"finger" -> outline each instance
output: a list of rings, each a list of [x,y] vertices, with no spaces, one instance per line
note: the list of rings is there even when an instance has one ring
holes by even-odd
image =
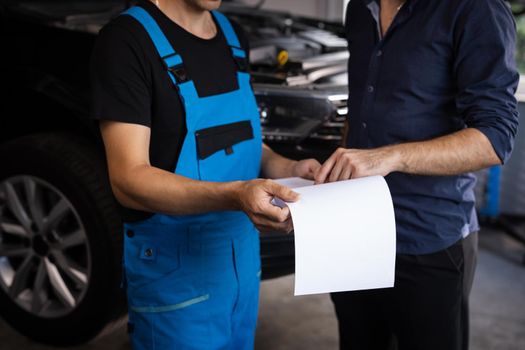
[[[258,231],[263,234],[272,233],[277,232],[271,228],[267,226],[261,225],[257,225],[257,224],[255,225]]]
[[[257,224],[257,228],[262,232],[275,232],[277,231],[282,232],[288,234],[292,232],[294,230],[292,218],[290,217],[289,219],[282,223],[276,223],[262,218],[259,224]]]
[[[315,176],[315,175],[319,170],[321,167],[321,165],[317,160],[313,159],[309,162],[308,167],[308,172],[309,173],[305,174],[305,178],[310,180],[314,180]]]
[[[261,232],[279,232],[290,233],[292,225],[291,224],[291,220],[289,219],[283,222],[277,222],[270,220],[263,216],[257,216],[254,221],[254,223]]]
[[[341,156],[340,156],[337,161],[332,170],[328,178],[328,181],[326,182],[334,182],[338,180],[340,175],[343,170],[345,166],[345,159]]]
[[[328,176],[336,162],[337,158],[339,155],[339,151],[336,151],[329,157],[321,167],[317,173],[315,177],[315,184],[321,184],[325,182]]]
[[[288,234],[292,232],[293,230],[293,225],[291,222],[291,220],[288,221],[284,223],[281,223],[270,226],[272,227],[267,227],[267,231],[265,232],[276,232]]]
[[[277,197],[286,202],[295,202],[299,199],[300,195],[292,190],[291,188],[284,186],[272,181],[270,184],[269,193]]]
[[[264,203],[255,214],[256,215],[264,218],[273,222],[281,223],[286,221],[290,216],[290,212],[288,207],[284,207],[282,208],[277,206],[270,203]]]
[[[290,219],[285,222],[277,225],[276,225],[274,229],[279,232],[287,234],[291,233],[293,230],[293,225],[291,219]]]
[[[293,221],[291,217],[285,222],[286,226],[286,231],[283,231],[288,234],[290,233],[294,230]]]
[[[309,169],[309,171],[305,174],[303,174],[302,178],[306,179],[307,180],[314,180],[315,176],[315,171],[311,169]]]
[[[340,181],[347,180],[351,178],[353,172],[352,171],[352,167],[350,166],[345,166],[339,177],[338,181]]]
[[[311,159],[309,163],[309,167],[311,172],[315,172],[321,167],[321,163],[315,159]]]

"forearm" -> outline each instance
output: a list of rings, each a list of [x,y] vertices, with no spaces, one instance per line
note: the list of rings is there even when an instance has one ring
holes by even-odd
[[[276,153],[270,149],[267,145],[263,144],[263,151],[261,167],[262,171],[262,175],[267,178],[274,179],[290,177],[294,176],[293,172],[293,168],[296,163],[296,161],[286,158]]]
[[[173,215],[186,215],[225,210],[239,210],[238,195],[239,188],[242,184],[238,182],[217,183],[198,181],[181,176],[147,165],[141,165],[130,169],[127,176],[113,182],[112,187],[115,195],[121,204],[127,207],[148,212],[158,212]]]
[[[449,175],[454,175],[477,170],[501,163],[490,142],[486,136],[475,128],[468,128],[458,132],[428,141],[414,142],[396,145],[387,147],[390,151],[395,159],[393,171],[398,171],[411,174],[444,176]]]

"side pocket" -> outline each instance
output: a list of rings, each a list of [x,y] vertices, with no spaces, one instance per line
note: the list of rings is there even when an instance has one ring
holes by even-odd
[[[148,287],[153,285],[164,277],[172,274],[181,268],[180,247],[175,243],[165,243],[161,238],[162,232],[156,232],[145,230],[142,228],[134,228],[134,233],[133,237],[126,236],[124,242],[124,266],[125,284],[130,292],[140,289],[146,286]]]
[[[462,274],[464,261],[462,246],[462,242],[460,241],[447,248],[434,253],[421,255],[399,255],[395,265],[400,265],[416,266],[422,269],[432,271],[440,271],[440,273],[449,273],[451,278],[460,278]]]
[[[463,273],[464,258],[462,246],[462,240],[460,240],[460,241],[449,247],[445,249],[446,255],[447,255],[449,260],[458,272]]]

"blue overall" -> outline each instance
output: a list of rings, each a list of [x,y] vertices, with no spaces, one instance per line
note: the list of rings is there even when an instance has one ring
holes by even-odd
[[[134,350],[207,349],[253,349],[259,294],[260,264],[258,232],[245,214],[239,211],[228,211],[185,216],[172,216],[158,213],[146,220],[135,223],[125,223],[124,262],[125,282],[128,296],[130,337]],[[132,16],[142,24],[154,44],[169,76],[185,107],[187,133],[174,173],[196,180],[219,182],[255,179],[259,176],[262,148],[259,113],[251,86],[249,74],[240,67],[237,73],[238,89],[224,94],[199,97],[193,82],[185,73],[182,57],[176,53],[153,18],[143,8],[136,6],[123,13]],[[241,62],[246,56],[230,23],[222,13],[212,12],[231,48],[232,59]]]

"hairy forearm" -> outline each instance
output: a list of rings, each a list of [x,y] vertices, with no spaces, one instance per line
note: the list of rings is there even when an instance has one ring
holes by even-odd
[[[186,215],[225,210],[238,210],[239,206],[237,198],[240,182],[217,183],[197,181],[168,172],[148,165],[140,165],[129,169],[127,176],[118,178],[112,182],[113,191],[118,201],[126,207],[149,212],[158,212],[173,215]]]
[[[262,171],[262,175],[266,178],[275,179],[281,178],[292,177],[293,175],[293,168],[296,161],[286,158],[276,153],[270,149],[267,145],[263,145],[263,151],[261,167]]]
[[[393,171],[398,171],[411,174],[444,176],[449,175],[454,175],[477,170],[501,163],[490,142],[486,136],[476,129],[468,128],[458,132],[431,140],[427,141],[406,143],[387,147],[392,154],[396,159]]]

